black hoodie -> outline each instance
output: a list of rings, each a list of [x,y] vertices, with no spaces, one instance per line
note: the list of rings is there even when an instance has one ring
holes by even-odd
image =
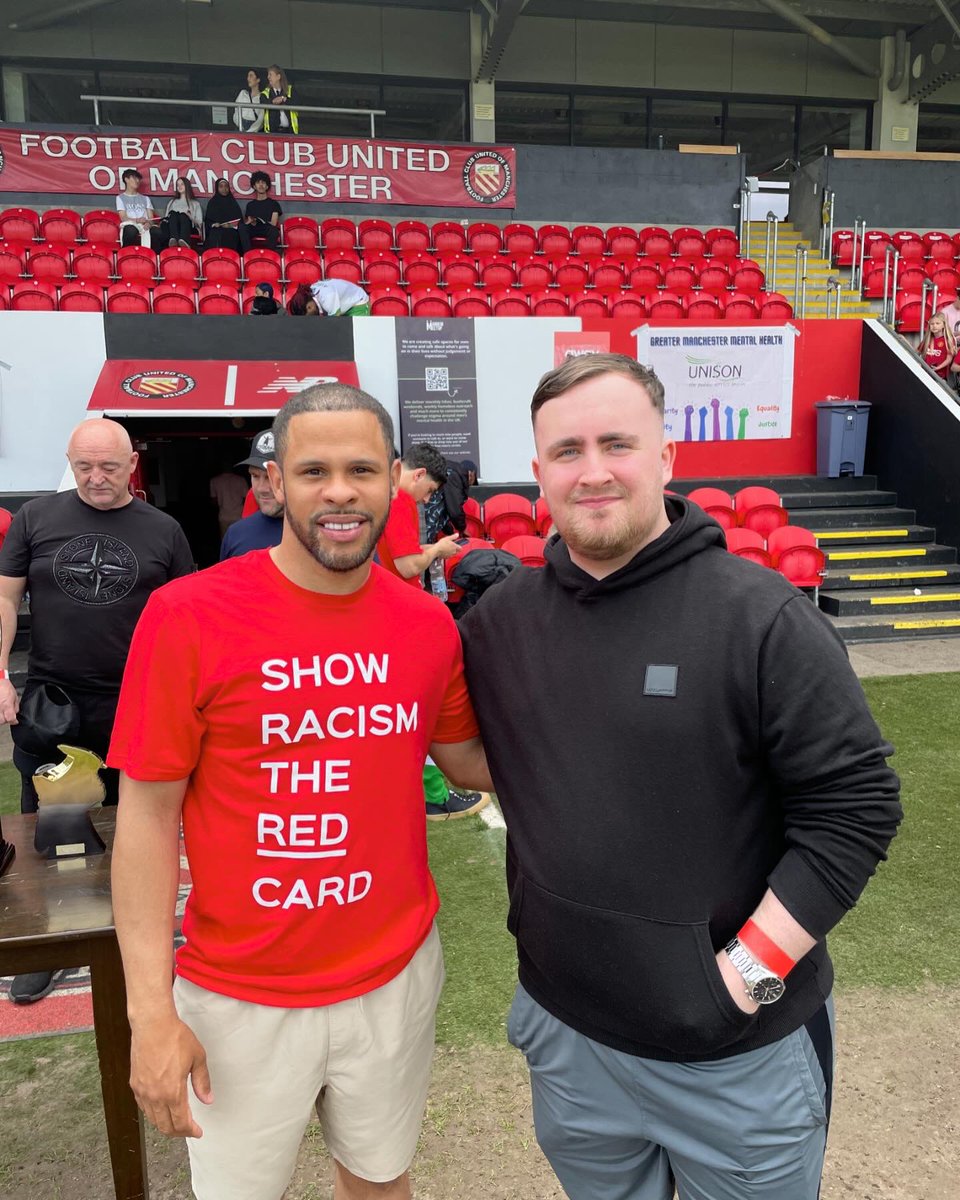
[[[599,582],[573,564],[562,540],[551,540],[545,569],[521,568],[487,594],[461,623],[469,685],[507,825],[508,924],[518,941],[520,981],[533,998],[565,1023],[600,1043],[644,1057],[677,1061],[719,1059],[773,1042],[798,1028],[822,1006],[834,982],[824,936],[855,902],[892,838],[902,815],[897,777],[884,761],[893,749],[883,741],[838,637],[814,604],[777,574],[727,553],[721,529],[694,504],[668,497],[669,529],[622,568]],[[790,972],[784,998],[747,1016],[733,1003],[714,957],[753,912],[768,886],[819,944]]]

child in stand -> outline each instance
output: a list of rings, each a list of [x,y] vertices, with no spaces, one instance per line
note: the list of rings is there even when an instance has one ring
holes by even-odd
[[[936,313],[930,318],[924,338],[919,351],[924,362],[944,381],[948,380],[951,366],[957,354],[957,344],[946,320],[941,313]]]

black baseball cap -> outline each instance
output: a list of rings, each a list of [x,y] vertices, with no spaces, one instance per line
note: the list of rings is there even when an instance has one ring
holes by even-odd
[[[275,448],[274,435],[271,428],[256,435],[252,441],[249,456],[235,465],[239,467],[254,467],[265,469],[267,462],[275,461]]]

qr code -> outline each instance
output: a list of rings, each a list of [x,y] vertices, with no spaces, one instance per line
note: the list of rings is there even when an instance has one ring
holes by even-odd
[[[449,368],[445,367],[425,367],[425,390],[428,392],[445,392],[449,391]]]

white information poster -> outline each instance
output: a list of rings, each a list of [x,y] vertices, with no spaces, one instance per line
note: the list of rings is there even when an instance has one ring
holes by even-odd
[[[790,324],[779,326],[642,326],[636,330],[638,361],[654,368],[665,387],[665,432],[679,442],[701,442],[787,438],[791,437],[794,353],[794,341],[799,331]]]

